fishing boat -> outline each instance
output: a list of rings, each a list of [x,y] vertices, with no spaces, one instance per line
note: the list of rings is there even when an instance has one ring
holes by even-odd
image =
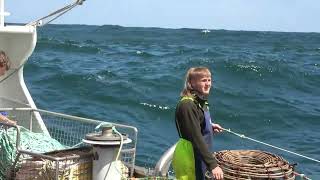
[[[82,4],[84,0],[78,0],[44,17],[25,25],[13,25],[5,24],[4,17],[10,14],[4,11],[4,0],[0,0],[0,50],[4,51],[10,59],[11,67],[0,79],[0,112],[5,112],[7,117],[16,121],[18,125],[0,122],[1,127],[0,152],[0,179],[86,179],[90,180],[109,179],[129,179],[151,177],[161,179],[171,179],[169,172],[175,145],[168,149],[160,158],[153,170],[139,167],[135,164],[138,135],[138,129],[133,126],[100,120],[78,117],[37,108],[24,81],[23,70],[24,66],[36,47],[37,41],[37,28],[49,23],[75,7]],[[306,180],[306,176],[296,173],[289,164],[280,157],[265,152],[249,150],[251,151],[231,151],[219,152],[215,154],[220,165],[224,167],[224,171],[234,171],[232,165],[228,163],[227,159],[239,162],[254,156],[258,159],[267,159],[265,164],[270,163],[269,159],[285,162],[276,168],[270,166],[270,171],[267,175],[269,179],[277,179],[283,175],[292,180],[298,175]],[[247,169],[246,175],[242,175],[240,179],[249,179],[255,175],[263,179],[262,175],[257,174],[257,169],[254,173]],[[247,161],[240,166],[243,167],[252,166],[252,161]],[[240,135],[226,128],[225,131],[244,138],[244,135]],[[272,177],[271,169],[273,168],[276,174]],[[204,33],[211,32],[207,29]]]
[[[28,59],[35,49],[37,42],[37,27],[49,22],[84,2],[78,0],[73,3],[58,10],[46,17],[25,25],[20,24],[16,25],[9,24],[5,24],[4,17],[10,14],[4,11],[4,0],[0,0],[0,49],[9,57],[11,66],[9,70],[4,75],[0,77],[0,111],[5,114],[8,118],[16,121],[18,125],[1,122],[1,142],[0,157],[1,161],[0,170],[0,179],[95,179],[114,179],[129,178],[134,176],[136,148],[138,133],[137,128],[132,126],[99,120],[77,117],[45,110],[38,109],[33,100],[24,81],[23,68]],[[46,22],[47,18],[51,19]]]

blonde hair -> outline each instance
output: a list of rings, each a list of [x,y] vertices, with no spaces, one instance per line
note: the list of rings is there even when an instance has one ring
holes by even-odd
[[[192,96],[193,86],[192,88],[191,82],[192,80],[196,80],[203,77],[211,77],[211,73],[209,69],[206,67],[193,67],[188,70],[186,74],[185,79],[184,87],[180,94],[180,96]]]
[[[10,62],[9,58],[6,54],[5,52],[0,50],[0,67],[4,67],[5,66],[7,71],[8,69],[9,71],[10,66]]]

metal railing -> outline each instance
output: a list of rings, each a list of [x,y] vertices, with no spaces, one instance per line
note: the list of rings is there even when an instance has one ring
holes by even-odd
[[[14,162],[13,161],[10,168],[8,168],[7,176],[17,179],[34,179],[34,177],[45,178],[41,176],[48,175],[55,177],[52,179],[60,179],[67,176],[86,176],[80,179],[91,179],[90,173],[92,166],[92,153],[90,147],[88,151],[88,146],[82,143],[82,139],[84,139],[86,134],[96,131],[96,127],[102,123],[109,123],[115,126],[119,132],[127,134],[132,141],[132,143],[124,144],[121,153],[121,161],[127,165],[127,173],[130,172],[127,177],[132,177],[134,172],[137,140],[138,131],[136,127],[93,119],[85,118],[59,113],[38,109],[26,108],[0,108],[0,111],[7,111],[10,117],[12,117],[16,120],[18,125],[21,125],[31,133],[33,129],[34,114],[39,113],[49,133],[48,138],[59,142],[64,148],[60,149],[56,151],[40,152],[27,147],[21,143],[29,140],[25,138],[20,126],[10,125],[3,122],[0,122],[3,126],[3,130],[7,131],[9,129],[14,132],[16,154]],[[4,150],[0,148],[0,152]]]

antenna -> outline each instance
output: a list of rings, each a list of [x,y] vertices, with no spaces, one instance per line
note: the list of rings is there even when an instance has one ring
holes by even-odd
[[[10,13],[4,11],[4,0],[0,0],[0,28],[4,27],[4,17],[10,15]]]

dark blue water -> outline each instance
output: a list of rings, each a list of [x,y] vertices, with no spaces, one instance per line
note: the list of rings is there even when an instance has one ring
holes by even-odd
[[[174,122],[175,106],[182,88],[184,76],[187,69],[193,66],[207,66],[212,70],[214,82],[210,98],[211,110],[214,120],[223,126],[245,135],[320,160],[320,33],[289,33],[230,31],[218,30],[205,34],[196,29],[129,28],[113,26],[49,25],[38,30],[38,43],[34,53],[25,67],[25,76],[26,82],[38,108],[136,126],[139,130],[137,163],[142,166],[153,167],[162,153],[178,140]],[[297,170],[314,179],[320,179],[320,164],[309,160],[242,139],[227,133],[215,136],[214,143],[215,150],[230,149],[256,149],[268,151],[282,156],[291,163],[298,163]]]

